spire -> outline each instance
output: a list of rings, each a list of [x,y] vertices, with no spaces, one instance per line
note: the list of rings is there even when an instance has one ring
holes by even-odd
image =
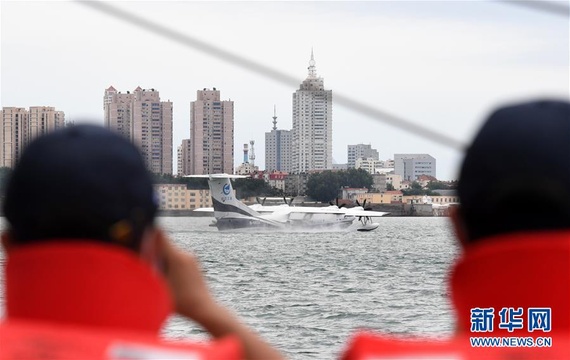
[[[309,71],[308,76],[309,74],[309,78],[315,78],[317,77],[315,63],[314,57],[313,48],[311,48],[311,58],[310,60],[308,69]]]
[[[276,109],[276,105],[274,105],[274,109],[273,124],[273,130],[277,130],[277,125],[276,127],[277,122]]]

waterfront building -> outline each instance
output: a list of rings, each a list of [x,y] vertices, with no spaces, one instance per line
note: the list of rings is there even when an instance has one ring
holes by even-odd
[[[394,189],[396,190],[400,190],[402,187],[402,176],[391,173],[387,173],[386,176],[386,182],[387,184],[391,184]]]
[[[401,176],[403,180],[414,181],[421,175],[428,175],[436,178],[436,159],[428,154],[394,154],[394,173]]]
[[[348,168],[356,168],[356,161],[360,158],[364,159],[368,159],[379,160],[379,154],[377,150],[372,148],[370,144],[358,144],[354,145],[347,145],[347,164]]]
[[[173,156],[172,132],[173,114],[173,104],[169,101],[161,101],[159,92],[154,89],[143,89],[138,87],[132,92],[120,93],[111,85],[105,92],[104,99],[104,119],[106,127],[130,140],[137,145],[149,170],[154,173],[161,174],[172,174]]]
[[[26,145],[30,143],[34,138],[65,126],[65,115],[63,111],[58,111],[54,107],[46,106],[33,106],[28,109],[20,107],[3,107],[0,116],[0,167],[13,167],[16,163]]]
[[[363,204],[365,199],[367,205],[378,204],[397,204],[402,203],[403,199],[403,193],[397,189],[393,191],[387,191],[379,193],[363,193],[356,195],[356,200],[358,200],[360,204]]]
[[[300,87],[293,95],[293,118],[291,156],[292,160],[291,171],[297,174],[313,170],[321,170],[332,169],[332,91],[324,89],[324,79],[317,76],[313,53],[312,51],[308,69],[308,77],[301,83]]]
[[[383,192],[387,191],[387,174],[385,173],[374,173],[376,174],[372,174],[373,181],[372,188],[375,192]]]
[[[287,179],[288,173],[286,172],[278,171],[274,171],[270,172],[266,171],[264,174],[264,180],[272,187],[281,190],[284,194],[285,192],[285,180]]]
[[[204,207],[211,207],[213,206],[210,195],[209,189],[187,189],[187,185],[183,184],[157,184],[153,186],[159,202],[159,210],[191,210]]]
[[[365,194],[369,192],[367,188],[354,188],[344,187],[341,189],[341,193],[340,198],[345,200],[349,200],[353,202],[357,199],[359,195]]]
[[[190,140],[191,144],[190,163],[190,174],[195,174],[199,175],[204,174],[223,173],[232,174],[234,162],[234,103],[230,100],[220,101],[220,91],[215,88],[211,90],[205,88],[197,91],[197,100],[191,102],[190,129]]]
[[[273,127],[271,131],[265,133],[265,169],[270,172],[276,171],[291,172],[292,155],[291,153],[292,137],[292,131],[288,130],[281,130],[277,129],[277,121],[276,110],[274,106]]]

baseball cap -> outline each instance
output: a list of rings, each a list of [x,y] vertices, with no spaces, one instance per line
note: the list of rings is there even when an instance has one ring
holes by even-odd
[[[54,239],[88,239],[116,243],[138,250],[143,230],[153,222],[157,209],[153,192],[152,179],[137,148],[128,140],[100,126],[82,124],[64,128],[39,137],[27,146],[12,173],[7,185],[3,210],[10,226],[10,231],[16,243],[21,244],[36,241]]]
[[[492,113],[483,125],[467,151],[461,168],[458,190],[461,206],[461,212],[470,239],[475,240],[497,234],[519,231],[570,228],[570,102],[555,100],[535,100],[501,107]]]

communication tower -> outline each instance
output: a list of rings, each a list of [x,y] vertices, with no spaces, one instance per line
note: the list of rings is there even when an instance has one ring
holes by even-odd
[[[249,155],[249,159],[252,166],[254,166],[255,157],[254,148],[254,140],[250,140],[251,150]]]

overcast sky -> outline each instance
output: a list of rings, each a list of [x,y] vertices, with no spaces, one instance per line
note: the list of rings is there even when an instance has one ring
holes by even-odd
[[[103,123],[103,93],[111,85],[123,92],[134,90],[137,86],[159,90],[162,101],[171,100],[174,104],[174,150],[189,136],[190,105],[199,89],[217,87],[223,100],[232,99],[235,104],[235,164],[241,163],[243,144],[255,139],[256,164],[264,169],[264,133],[272,128],[273,105],[277,107],[278,129],[291,129],[292,94],[305,77],[312,47],[314,51],[318,75],[324,78],[325,88],[333,90],[333,157],[336,163],[346,163],[348,144],[368,143],[379,151],[381,159],[393,158],[394,153],[429,153],[437,159],[437,177],[444,180],[456,179],[462,152],[410,133],[334,103],[335,93],[351,98],[426,127],[467,144],[484,119],[497,104],[538,97],[569,98],[569,21],[566,17],[515,5],[491,1],[405,2],[268,2],[114,1],[111,5],[276,69],[299,80],[296,86],[280,83],[271,78],[246,70],[224,60],[141,29],[75,2],[56,1],[1,1],[1,107],[53,106],[65,112],[67,120]]]

